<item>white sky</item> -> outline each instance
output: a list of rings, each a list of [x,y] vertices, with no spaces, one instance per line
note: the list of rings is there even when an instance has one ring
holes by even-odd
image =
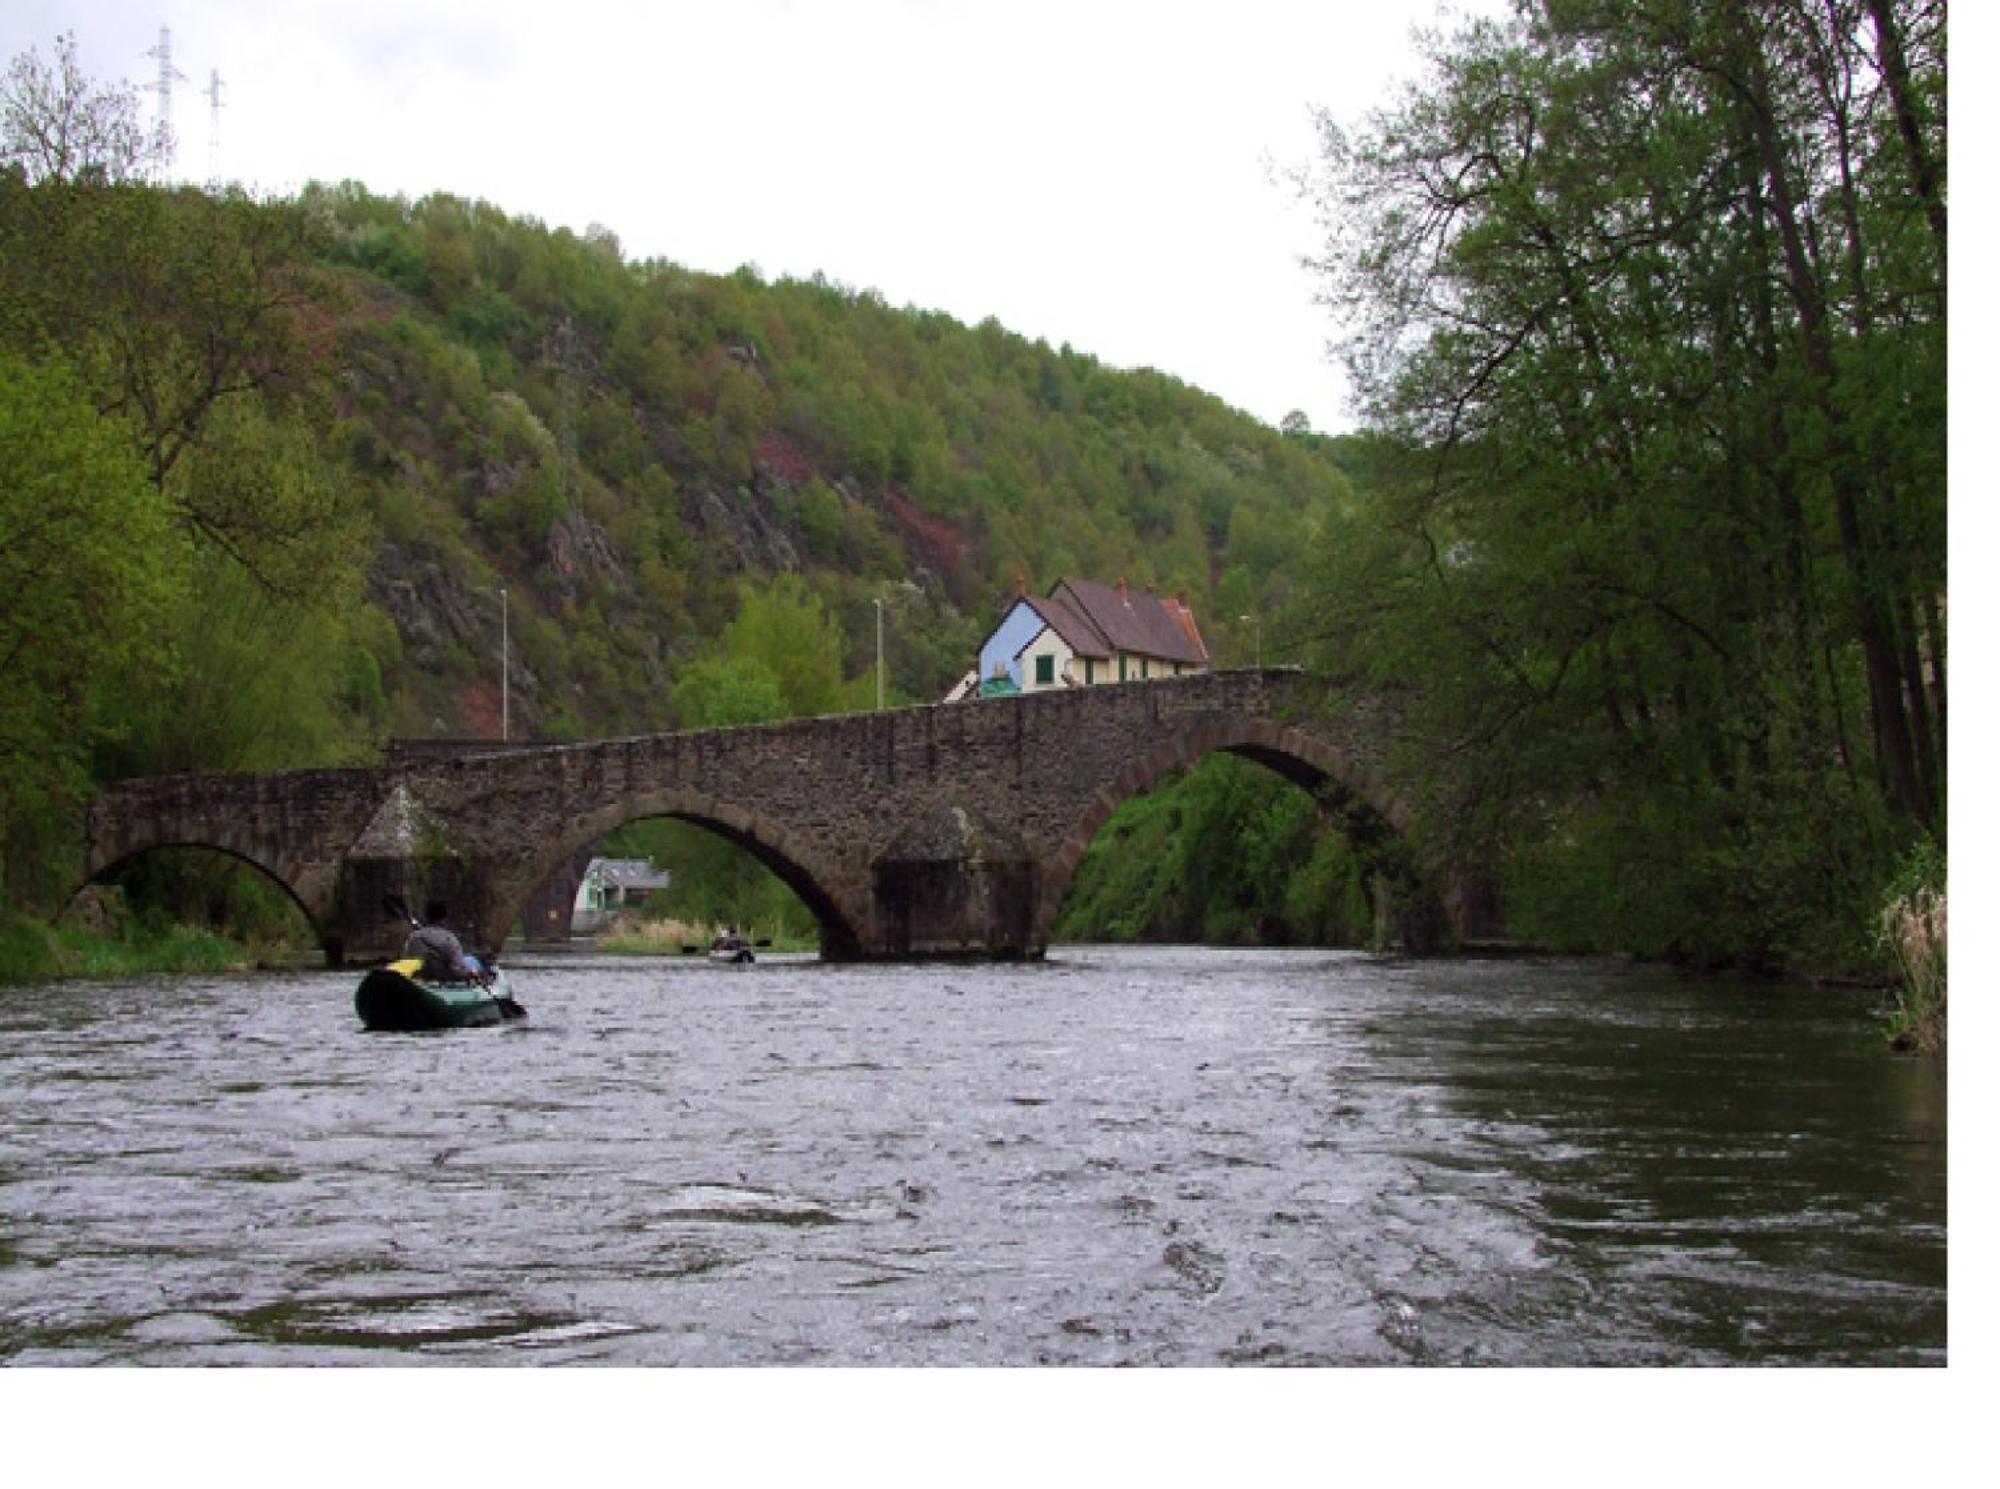
[[[171,27],[180,177],[210,176],[210,70],[222,76],[220,176],[272,191],[352,177],[383,194],[447,191],[580,231],[595,221],[615,231],[625,252],[719,273],[752,263],[768,278],[813,274],[974,323],[984,318],[1122,366],[1154,365],[1273,424],[1297,407],[1321,430],[1348,428],[1342,380],[1325,349],[1334,328],[1298,258],[1315,247],[1311,216],[1277,177],[1314,155],[1313,104],[1355,121],[1415,66],[1410,30],[1439,20],[1438,0],[1212,0],[1200,5],[976,0],[666,0],[484,0],[8,0],[0,9],[0,59],[35,47],[49,61],[57,33],[73,29],[88,73],[138,84],[150,125],[159,27]],[[1451,0],[1450,11],[1501,9],[1499,0]]]

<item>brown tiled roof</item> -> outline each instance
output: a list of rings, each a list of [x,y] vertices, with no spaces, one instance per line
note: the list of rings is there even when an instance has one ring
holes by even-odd
[[[1183,596],[1165,597],[1161,602],[1181,630],[1201,662],[1205,663],[1210,659],[1205,646],[1201,640],[1192,610]]]
[[[1067,603],[1053,595],[1046,597],[1022,596],[1023,601],[1043,619],[1075,654],[1089,658],[1111,658],[1113,651],[1104,635]]]
[[[1083,618],[1109,649],[1197,665],[1208,662],[1208,654],[1199,636],[1191,610],[1178,598],[1163,599],[1148,592],[1136,592],[1088,580],[1059,580],[1046,600],[1034,603],[1053,626],[1056,622],[1043,607],[1058,604]],[[1074,649],[1075,643],[1057,626],[1059,632]]]

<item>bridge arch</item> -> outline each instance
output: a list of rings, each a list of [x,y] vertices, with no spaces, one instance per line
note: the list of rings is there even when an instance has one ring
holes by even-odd
[[[626,795],[573,817],[563,832],[540,844],[522,872],[508,874],[496,910],[493,944],[511,927],[535,889],[571,854],[627,823],[650,818],[675,818],[710,831],[749,853],[779,877],[807,907],[819,924],[825,953],[834,958],[859,956],[869,903],[849,890],[804,840],[781,824],[745,807],[688,787],[671,787]]]
[[[224,857],[246,866],[282,890],[290,903],[296,907],[323,950],[338,941],[328,925],[328,906],[316,903],[300,888],[295,871],[268,861],[259,847],[201,840],[188,836],[177,835],[122,845],[116,854],[87,862],[84,879],[73,887],[62,905],[65,912],[90,885],[106,882],[120,870],[158,851],[195,850]]]
[[[1190,768],[1212,753],[1231,753],[1264,766],[1311,793],[1359,846],[1379,844],[1403,837],[1412,819],[1406,805],[1365,767],[1332,744],[1306,730],[1265,719],[1250,717],[1221,722],[1203,722],[1135,757],[1093,792],[1058,847],[1044,859],[1034,925],[1035,944],[1046,948],[1076,872],[1091,843],[1123,802],[1154,789],[1167,775]]]

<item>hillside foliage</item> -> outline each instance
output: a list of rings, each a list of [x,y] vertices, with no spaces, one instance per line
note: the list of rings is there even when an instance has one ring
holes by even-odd
[[[60,151],[10,125],[0,189],[0,351],[9,361],[6,530],[55,532],[45,489],[59,483],[98,524],[11,596],[5,623],[43,648],[5,674],[10,782],[0,806],[0,866],[12,905],[49,907],[74,873],[75,808],[95,782],[139,773],[316,765],[373,759],[390,736],[495,738],[501,730],[501,591],[507,592],[507,718],[512,737],[555,741],[872,707],[878,600],[888,702],[934,701],[973,663],[978,643],[1016,588],[1073,574],[1189,593],[1220,660],[1248,659],[1253,624],[1288,601],[1294,558],[1351,493],[1328,458],[1162,373],[1113,369],[1087,356],[826,282],[696,273],[663,260],[629,260],[610,231],[571,232],[442,194],[411,203],[342,182],[276,201],[152,184],[130,93],[82,80],[65,37],[54,68],[17,58],[8,96],[29,111],[58,99],[96,125]],[[63,621],[117,562],[133,570],[118,604],[90,606],[88,626]],[[192,912],[222,892],[179,871],[179,902]]]

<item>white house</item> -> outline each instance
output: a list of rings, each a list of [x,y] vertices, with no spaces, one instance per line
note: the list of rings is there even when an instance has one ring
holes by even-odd
[[[655,868],[649,860],[594,858],[587,867],[579,885],[572,913],[572,930],[586,934],[600,928],[624,909],[639,906],[654,893],[665,890],[670,885],[671,871]]]
[[[980,650],[976,692],[1030,691],[1177,676],[1208,670],[1209,657],[1184,594],[1163,598],[1148,591],[1132,594],[1122,577],[1115,586],[1080,580],[1060,579],[1045,597],[1028,596],[1024,588]],[[947,701],[972,695],[973,688],[963,679]]]

